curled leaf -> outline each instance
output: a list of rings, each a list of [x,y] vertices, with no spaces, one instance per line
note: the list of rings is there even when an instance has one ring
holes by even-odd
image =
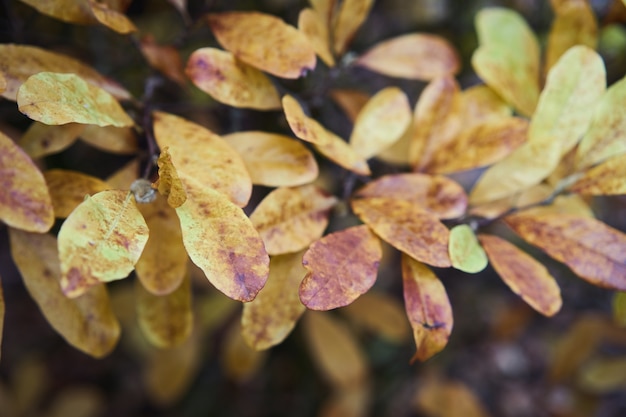
[[[245,341],[241,332],[241,327],[239,323],[234,323],[227,331],[222,343],[221,354],[221,363],[224,373],[231,379],[240,383],[248,381],[254,377],[265,363],[268,356],[267,352],[254,350]]]
[[[336,64],[332,53],[330,49],[330,41],[328,25],[323,16],[314,9],[306,8],[301,10],[298,20],[298,29],[307,37],[316,53],[329,67],[333,67]]]
[[[186,200],[187,196],[184,187],[172,162],[171,157],[168,151],[168,147],[165,147],[162,151],[157,161],[157,164],[159,168],[159,177],[156,184],[155,184],[159,192],[162,195],[167,198],[167,202],[171,207],[176,208],[183,204]]]
[[[20,138],[17,143],[31,158],[38,158],[59,152],[70,146],[77,140],[79,135],[83,132],[85,125],[74,123],[69,123],[65,125],[48,125],[34,121],[27,130]]]
[[[343,55],[355,35],[366,19],[375,0],[344,0],[341,4],[337,13],[336,18],[333,23],[333,49],[336,55]]]
[[[75,171],[56,169],[45,171],[44,176],[52,201],[55,217],[60,218],[66,218],[78,205],[82,203],[87,195],[93,195],[97,193],[111,188],[108,184],[98,178]]]
[[[449,247],[449,251],[452,267],[468,273],[476,273],[481,271],[487,266],[488,262],[487,256],[477,240],[476,236],[470,226],[463,224],[454,227],[450,230]]]
[[[449,380],[441,380],[436,376],[426,379],[424,384],[420,385],[415,397],[415,403],[419,412],[429,416],[454,417],[489,417],[490,415],[478,396],[464,382]]]

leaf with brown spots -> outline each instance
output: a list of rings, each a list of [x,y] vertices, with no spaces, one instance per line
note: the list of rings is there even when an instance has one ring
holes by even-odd
[[[315,11],[317,11],[322,17],[325,24],[328,24],[331,20],[332,16],[334,12],[335,6],[337,0],[309,0],[309,2]]]
[[[553,277],[543,265],[532,257],[504,239],[492,235],[480,234],[479,239],[489,259],[490,263],[508,287],[534,309],[545,316],[552,316],[560,310],[562,303],[560,288]]]
[[[142,252],[147,241],[149,232],[146,224],[134,201],[131,193],[119,190],[107,190],[86,198],[68,217],[62,225],[58,235],[59,256],[61,263],[61,288],[66,295],[73,298],[83,294],[90,287],[100,283],[125,278],[133,269]]]
[[[241,207],[246,206],[252,191],[252,184],[244,163],[239,154],[217,135],[204,127],[168,113],[154,112],[154,132],[157,143],[161,149],[168,148],[173,163],[183,184],[198,187],[210,187],[224,194],[234,203]]]
[[[231,298],[240,301],[252,301],[265,284],[269,271],[269,259],[261,238],[250,220],[241,209],[229,201],[222,193],[206,187],[187,187],[188,198],[185,203],[176,209],[181,225],[183,242],[191,260],[202,269],[209,281],[219,290]]]
[[[142,54],[151,67],[155,68],[168,78],[183,87],[187,86],[187,78],[184,71],[183,64],[179,51],[174,47],[170,45],[162,45],[157,43],[152,36],[148,35],[141,39],[139,45]]]
[[[101,24],[121,34],[128,34],[132,32],[136,32],[138,29],[124,14],[110,7],[105,3],[93,0],[88,0],[88,4],[95,19]]]
[[[7,82],[5,77],[1,71],[0,73],[0,94],[5,92],[4,91],[6,90],[7,86]]]
[[[382,254],[382,249],[380,241],[370,230],[368,226],[362,225],[353,227],[329,234],[312,244],[303,257],[302,264],[308,271],[299,288],[300,299],[304,305],[313,310],[328,310],[348,305],[370,289],[375,283]]]
[[[10,229],[9,233],[12,257],[22,277],[23,282],[31,296],[35,301],[48,322],[69,344],[90,355],[99,358],[109,354],[115,346],[120,336],[120,326],[111,308],[106,287],[100,284],[88,289],[82,296],[72,299],[66,297],[61,290],[59,283],[61,275],[56,238],[47,234],[36,234]]]
[[[264,350],[280,343],[288,336],[303,313],[306,309],[299,299],[298,289],[302,280],[307,272],[302,265],[302,259],[303,251],[289,254],[274,256],[270,259],[269,276],[265,286],[253,301],[244,304],[242,318],[242,334],[247,343],[256,350]]]
[[[364,67],[381,74],[389,76],[416,80],[427,81],[457,73],[460,68],[460,60],[456,51],[444,38],[434,35],[422,33],[414,33],[396,37],[376,44],[357,59],[355,64]]]
[[[111,189],[120,189],[129,190],[134,181],[135,181],[140,177],[139,170],[140,166],[139,159],[135,158],[119,169],[106,179],[107,184],[109,184]]]
[[[272,255],[296,252],[306,248],[314,241],[320,238],[327,227],[330,209],[337,203],[337,199],[314,185],[305,185],[300,187],[286,188],[279,188],[269,193],[250,216],[250,220],[263,239],[267,252]]]
[[[574,183],[568,190],[577,193],[585,195],[621,195],[626,194],[626,153],[607,160],[585,172],[584,176]]]
[[[450,230],[449,249],[449,253],[452,266],[455,268],[468,273],[476,273],[481,271],[488,265],[488,260],[486,255],[479,243],[474,232],[471,227],[465,224],[460,224],[455,226]]]
[[[241,61],[281,78],[297,79],[316,67],[316,56],[313,48],[304,34],[275,16],[257,12],[225,12],[207,15],[207,21],[219,43]]]
[[[433,266],[442,267],[451,267],[448,251],[449,232],[446,226],[441,223],[436,215],[429,212],[407,200],[384,197],[372,197],[370,198],[353,198],[351,202],[354,213],[381,238],[391,245],[415,259]]]
[[[275,187],[297,186],[309,183],[316,179],[319,173],[318,166],[313,154],[300,142],[290,137],[282,135],[257,131],[243,131],[226,135],[222,137],[231,147],[237,151],[243,160],[251,178],[253,184]]]
[[[462,186],[447,177],[428,175],[417,173],[402,173],[383,176],[365,185],[354,194],[354,199],[383,198],[408,201],[412,205],[433,214],[442,219],[451,219],[463,215],[467,207],[467,196]]]
[[[410,362],[418,360],[424,361],[441,351],[447,344],[453,325],[452,309],[444,286],[432,271],[425,265],[403,254],[402,263],[403,288],[405,307],[413,332],[414,339],[416,344],[416,352]]]
[[[282,108],[279,95],[271,80],[263,73],[257,69],[239,60],[232,53],[212,48],[202,48],[193,52],[189,58],[185,71],[187,75],[198,88],[210,95],[219,102],[240,108],[248,108],[260,110],[272,110]]]
[[[51,198],[44,177],[37,167],[25,152],[20,148],[7,136],[0,132],[0,219],[8,225],[23,230],[42,233],[48,231],[54,223],[54,213]]]
[[[298,29],[307,37],[316,53],[329,67],[335,66],[335,61],[332,53],[330,49],[330,44],[329,29],[324,17],[315,10],[310,8],[301,9],[298,20]]]
[[[86,125],[80,136],[82,141],[100,150],[107,152],[124,155],[137,153],[139,149],[137,138],[135,133],[132,128],[109,126]]]
[[[595,219],[563,214],[532,215],[518,214],[504,218],[507,224],[526,241],[540,248],[553,258],[565,264],[580,277],[597,286],[626,291],[626,253],[623,249],[626,244],[626,235]]]
[[[86,125],[71,123],[64,125],[48,125],[34,121],[16,143],[32,158],[38,158],[60,152],[73,144],[86,127]]]
[[[333,23],[332,37],[333,41],[333,50],[336,55],[340,56],[344,54],[355,35],[366,19],[375,0],[343,0],[340,5]]]
[[[167,202],[171,207],[176,208],[183,204],[186,200],[187,196],[184,187],[172,162],[171,157],[168,151],[168,147],[164,147],[157,161],[159,177],[155,185],[161,195],[167,198]]]
[[[47,171],[43,173],[51,197],[54,210],[55,217],[60,218],[66,218],[78,205],[82,203],[87,195],[93,195],[97,193],[111,188],[108,184],[98,178],[76,171],[57,169]]]

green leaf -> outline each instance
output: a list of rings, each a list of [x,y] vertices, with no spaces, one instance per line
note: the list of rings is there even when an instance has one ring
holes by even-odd
[[[449,244],[449,249],[450,259],[453,267],[462,271],[469,273],[476,273],[481,271],[487,266],[488,262],[487,256],[478,241],[471,227],[464,224],[453,227],[450,231]]]

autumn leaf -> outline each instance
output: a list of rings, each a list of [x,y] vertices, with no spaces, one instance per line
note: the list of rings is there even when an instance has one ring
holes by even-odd
[[[626,290],[626,257],[622,249],[626,243],[626,235],[596,219],[560,214],[526,215],[522,213],[506,217],[505,222],[526,241],[540,248],[553,258],[567,265],[574,273],[591,283],[598,286],[620,290]]]
[[[28,231],[42,233],[48,231],[54,223],[54,213],[51,198],[44,177],[37,167],[24,151],[17,146],[9,137],[0,132],[0,177],[1,181],[0,194],[0,219],[9,226]]]
[[[161,195],[167,198],[167,202],[171,207],[176,208],[183,204],[186,200],[187,196],[184,187],[172,162],[171,157],[168,151],[168,147],[164,147],[157,161],[157,164],[159,168],[159,177],[155,185]]]
[[[49,323],[69,344],[90,355],[99,358],[107,355],[115,347],[120,335],[120,326],[112,311],[106,287],[100,284],[88,289],[79,297],[71,299],[64,295],[59,284],[61,273],[56,238],[47,234],[34,234],[13,229],[9,229],[12,257],[21,275],[25,286]]]
[[[87,195],[92,195],[111,188],[108,184],[98,178],[76,171],[57,169],[53,169],[44,172],[44,176],[51,198],[55,217],[60,218],[66,218],[78,205],[82,203]]]
[[[227,330],[222,342],[220,362],[225,375],[229,378],[237,382],[242,383],[249,381],[257,374],[265,363],[268,356],[268,352],[255,350],[250,347],[245,341],[242,335],[240,323],[234,322]]]
[[[402,270],[405,308],[412,328],[416,346],[416,352],[410,362],[417,360],[425,361],[443,349],[447,344],[453,325],[452,310],[443,284],[427,266],[403,254],[402,259]]]
[[[72,145],[87,126],[75,123],[69,123],[65,125],[48,125],[34,121],[16,143],[32,158],[38,158],[59,152]]]
[[[332,67],[336,64],[332,53],[330,49],[330,44],[329,29],[324,17],[315,10],[310,8],[305,8],[300,11],[298,22],[298,28],[308,39],[312,47],[316,53],[329,67]]]
[[[454,48],[444,38],[434,35],[423,33],[414,33],[396,37],[376,44],[357,59],[355,64],[384,75],[415,80],[429,81],[439,77],[444,77],[457,73],[460,67],[460,60]]]
[[[348,305],[370,289],[376,281],[379,264],[382,257],[382,248],[379,240],[366,225],[353,227],[329,234],[312,244],[303,256],[302,264],[308,271],[299,288],[300,299],[304,305],[313,310],[328,310]]]
[[[613,322],[618,326],[623,328],[626,327],[626,292],[619,291],[614,293],[612,300],[612,310]]]
[[[314,50],[304,34],[275,16],[257,12],[224,12],[207,15],[207,19],[212,31],[220,44],[240,60],[252,66],[282,78],[294,79],[302,76],[307,72],[314,69],[316,64],[316,58]]]
[[[2,93],[6,90],[7,86],[7,82],[5,77],[0,71],[0,93]]]
[[[570,191],[585,195],[621,195],[626,194],[626,154],[622,154],[604,161],[598,165],[586,171],[583,176],[567,189]]]
[[[335,389],[331,396],[321,405],[320,410],[317,415],[319,417],[360,417],[366,415],[371,406],[372,398],[372,389],[368,379],[365,380],[346,388],[341,388]]]
[[[100,150],[107,152],[124,155],[131,154],[136,154],[139,149],[136,135],[132,128],[125,127],[105,126],[103,127],[95,125],[86,125],[79,138],[84,142]]]
[[[337,203],[337,199],[314,185],[305,185],[300,187],[286,188],[279,188],[271,192],[259,203],[254,212],[250,215],[250,219],[255,228],[263,239],[267,252],[272,255],[296,252],[306,248],[314,241],[320,238],[327,226],[330,209]]]
[[[82,294],[90,287],[100,283],[125,278],[133,269],[143,250],[148,238],[148,228],[129,192],[118,190],[107,190],[86,198],[68,217],[62,225],[58,235],[59,256],[61,261],[61,288],[68,297],[76,297]]]
[[[333,23],[333,37],[333,50],[337,56],[343,55],[356,33],[365,21],[375,0],[344,0],[340,5],[336,17]]]
[[[120,34],[128,34],[132,32],[136,32],[138,29],[124,14],[110,7],[105,3],[94,0],[88,0],[87,2],[93,15],[98,22]]]
[[[488,262],[487,256],[478,241],[474,232],[470,226],[462,224],[454,227],[450,230],[449,245],[449,253],[452,266],[455,268],[468,273],[476,273],[481,271],[487,266]]]
[[[257,350],[267,349],[282,342],[290,333],[300,317],[306,310],[299,298],[298,289],[302,280],[307,272],[302,265],[302,251],[289,254],[274,256],[270,258],[269,274],[267,283],[254,300],[243,305],[242,323],[242,336],[250,346]]]
[[[562,302],[559,286],[544,266],[532,257],[504,239],[492,235],[480,234],[479,239],[489,258],[489,262],[507,285],[515,293],[534,309],[545,316],[552,316],[560,310]]]
[[[460,101],[465,115],[466,122],[477,125],[493,119],[508,117],[512,115],[512,108],[491,88],[484,84],[479,84],[461,91]]]
[[[454,417],[489,417],[490,415],[478,396],[463,382],[451,380],[441,380],[438,376],[427,378],[419,387],[415,397],[415,403],[419,412],[429,416]]]
[[[179,52],[174,46],[166,45],[161,45],[156,42],[152,36],[146,36],[141,39],[139,44],[142,54],[151,66],[159,71],[168,78],[183,87],[187,85],[187,79],[183,67],[183,63]]]
[[[239,60],[232,53],[212,48],[202,48],[193,52],[189,58],[185,71],[187,75],[198,88],[210,95],[217,101],[235,107],[262,110],[281,109],[281,103],[279,94],[269,78],[259,70]]]
[[[355,122],[358,115],[371,97],[369,94],[358,90],[348,89],[334,89],[329,92],[330,97],[344,112],[353,123]]]
[[[95,124],[101,126],[111,125],[121,127],[133,125],[133,121],[124,111],[114,97],[101,88],[91,84],[74,74],[66,74],[47,72],[42,72],[28,78],[20,87],[17,93],[17,102],[20,111],[30,118],[46,124],[54,125],[72,123]]]

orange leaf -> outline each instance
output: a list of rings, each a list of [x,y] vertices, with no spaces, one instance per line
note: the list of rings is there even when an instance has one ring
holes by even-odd
[[[275,16],[257,12],[226,12],[207,15],[207,19],[212,31],[220,44],[242,61],[257,68],[279,77],[291,79],[299,78],[308,71],[314,69],[316,64],[315,52],[305,35],[292,26],[288,25]]]
[[[141,39],[139,46],[142,54],[146,59],[150,66],[158,70],[168,78],[183,87],[187,85],[187,79],[183,67],[183,63],[179,51],[175,47],[167,45],[161,45],[157,44],[152,36],[146,36]]]
[[[127,34],[138,30],[136,26],[122,13],[109,7],[106,3],[99,2],[94,0],[88,0],[88,5],[90,8],[93,15],[99,23],[121,34]]]
[[[125,155],[128,154],[135,154],[139,149],[136,136],[132,128],[121,128],[113,126],[108,126],[86,125],[80,136],[81,140],[96,148],[106,152]]]
[[[309,8],[306,8],[301,10],[298,21],[298,28],[309,40],[316,53],[329,67],[333,67],[336,64],[330,48],[329,28],[323,16],[313,9]]]
[[[34,121],[16,143],[32,158],[37,158],[56,153],[65,149],[75,142],[86,127],[86,125],[71,123],[64,125],[48,125]]]
[[[586,195],[621,195],[626,194],[626,153],[607,160],[585,172],[584,176],[574,183],[569,189],[570,191]]]
[[[372,197],[372,198],[351,199],[353,211],[362,221],[373,229],[376,234],[391,245],[415,259],[433,266],[442,267],[451,267],[448,250],[449,231],[439,220],[435,215],[428,212],[407,200],[388,198]]]
[[[241,108],[248,108],[260,110],[270,110],[282,108],[279,95],[271,80],[263,73],[257,69],[239,60],[232,53],[212,48],[202,48],[193,52],[188,61],[185,71],[187,75],[198,88],[210,95],[216,100],[222,103]]]
[[[329,211],[336,204],[337,199],[316,186],[312,185],[305,185],[300,187],[288,188],[279,188],[269,193],[250,216],[250,220],[263,239],[268,254],[275,255],[299,251],[306,248],[314,241],[321,237],[328,224]]]
[[[67,218],[75,208],[84,201],[86,195],[93,195],[97,193],[111,188],[108,184],[98,178],[75,171],[55,169],[44,172],[43,174],[48,187],[54,209],[55,218]]]
[[[376,281],[379,263],[382,257],[382,249],[379,239],[364,225],[353,227],[329,234],[312,244],[303,257],[302,264],[308,271],[299,289],[300,299],[304,305],[313,310],[328,310],[348,305],[370,289]]]
[[[336,55],[343,55],[356,33],[365,21],[375,0],[344,0],[341,4],[333,24],[333,49]]]
[[[9,137],[0,132],[0,178],[2,178],[2,186],[0,190],[0,219],[8,225],[23,230],[42,233],[50,229],[54,222],[54,213],[51,198],[43,176],[37,167],[24,151],[17,146]]]
[[[479,239],[489,259],[490,263],[510,289],[519,296],[534,309],[545,316],[552,316],[558,312],[562,305],[562,301],[559,287],[555,280],[544,266],[532,257],[509,242],[496,236],[481,234]]]
[[[358,58],[355,63],[378,73],[393,77],[397,77],[418,80],[427,81],[457,73],[460,67],[460,60],[454,48],[443,38],[435,35],[418,33],[414,33],[393,38],[377,44]]]
[[[527,215],[519,214],[506,217],[505,222],[526,241],[544,250],[547,254],[571,268],[577,275],[595,285],[620,290],[626,290],[626,253],[623,249],[626,244],[626,235],[595,219],[562,214]]]
[[[159,168],[159,177],[155,185],[160,193],[167,198],[167,202],[171,207],[176,208],[183,204],[187,197],[184,187],[172,162],[171,157],[168,151],[168,147],[164,147],[158,159],[157,164]]]
[[[405,308],[412,328],[417,350],[411,361],[412,363],[416,360],[425,361],[443,349],[447,344],[453,325],[452,309],[443,284],[427,266],[403,254],[402,259],[402,270]]]

